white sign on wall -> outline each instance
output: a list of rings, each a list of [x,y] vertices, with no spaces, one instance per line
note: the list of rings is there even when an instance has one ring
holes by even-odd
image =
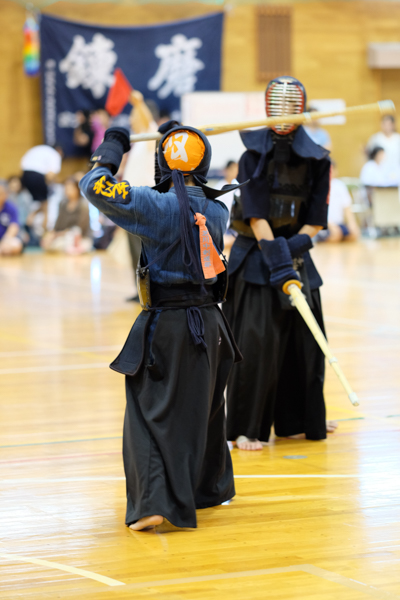
[[[223,124],[233,122],[261,120],[266,118],[265,109],[265,92],[196,92],[183,95],[181,99],[181,115],[182,123],[196,127]],[[223,168],[229,160],[238,161],[245,149],[238,131],[208,137],[212,148],[211,169],[219,170]],[[344,100],[338,99],[329,99],[327,100],[310,100],[308,105],[322,111],[334,111],[341,110],[346,107]],[[337,116],[321,120],[321,125],[344,124],[347,119],[343,116]]]
[[[343,110],[346,108],[346,102],[342,99],[313,99],[308,102],[308,108],[314,108],[319,111],[327,112],[331,112]],[[328,125],[344,125],[346,122],[346,117],[342,115],[332,117],[328,117],[319,121],[321,126]]]

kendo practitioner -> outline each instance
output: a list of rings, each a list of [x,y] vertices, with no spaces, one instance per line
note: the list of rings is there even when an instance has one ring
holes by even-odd
[[[158,146],[159,183],[154,187],[132,187],[125,181],[118,183],[114,177],[123,155],[130,147],[127,131],[116,127],[107,130],[103,142],[93,155],[94,168],[81,181],[81,189],[88,200],[118,225],[141,239],[142,251],[138,269],[138,289],[143,310],[136,320],[121,352],[111,365],[112,369],[126,376],[126,408],[123,437],[123,454],[127,492],[126,524],[136,531],[157,525],[165,518],[177,527],[196,527],[196,509],[219,505],[235,496],[232,465],[227,443],[224,404],[224,390],[232,364],[241,358],[226,320],[218,306],[227,290],[227,273],[219,255],[229,215],[224,203],[214,199],[222,193],[206,186],[212,149],[206,137],[194,128],[167,123],[160,128],[164,134]],[[237,186],[227,186],[227,192]]]
[[[304,293],[321,328],[323,323],[319,290],[322,282],[308,251],[313,247],[312,238],[321,228],[326,228],[330,177],[329,152],[312,141],[301,126],[287,124],[265,129],[242,132],[241,137],[247,149],[240,159],[238,181],[250,180],[233,206],[231,225],[239,234],[232,248],[229,263],[229,290],[224,310],[244,359],[234,367],[229,378],[227,394],[227,435],[241,450],[262,450],[261,441],[268,442],[272,423],[278,437],[305,435],[306,439],[319,440],[326,438],[326,414],[323,394],[324,372],[324,356],[300,314],[291,305],[288,297],[281,290],[287,280],[301,280]],[[306,94],[303,84],[291,77],[279,77],[269,82],[266,92],[266,115],[271,116],[302,113],[306,104]]]

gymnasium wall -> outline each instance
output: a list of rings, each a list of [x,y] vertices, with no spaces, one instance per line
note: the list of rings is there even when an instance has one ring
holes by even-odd
[[[391,98],[400,106],[400,71],[372,71],[367,67],[366,52],[368,42],[400,41],[400,3],[364,0],[328,2],[322,0],[314,2],[293,2],[293,74],[305,84],[309,98],[343,98],[350,105],[370,103],[384,98]],[[25,77],[22,65],[22,29],[25,17],[25,9],[10,0],[0,0],[0,15],[2,26],[0,41],[0,127],[2,143],[0,147],[0,178],[19,171],[19,158],[31,146],[42,142],[39,80]],[[223,54],[223,71],[222,90],[229,91],[260,90],[266,86],[256,78],[256,7],[252,4],[230,6],[226,3],[226,15]],[[194,2],[166,5],[149,4],[133,5],[104,3],[88,4],[58,2],[46,8],[44,12],[69,19],[118,25],[154,23],[193,17],[222,9],[218,7]],[[362,149],[368,137],[379,128],[379,117],[352,117],[346,126],[332,126],[328,128],[333,140],[333,155],[338,163],[341,176],[357,176],[364,159]],[[76,161],[66,161],[65,174],[76,168]]]

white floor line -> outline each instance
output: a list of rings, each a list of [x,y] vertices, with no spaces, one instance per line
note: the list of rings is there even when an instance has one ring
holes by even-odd
[[[66,365],[60,365],[50,366],[36,367],[14,368],[4,369],[0,369],[0,375],[8,375],[33,373],[41,373],[63,371],[81,370],[92,369],[104,369],[109,367],[109,363],[86,363],[88,364]]]
[[[324,321],[327,323],[348,325],[362,328],[366,330],[371,330],[376,331],[382,333],[398,333],[400,330],[400,328],[391,324],[385,323],[380,323],[349,318],[344,317],[340,317],[328,315],[324,315]]]
[[[285,567],[281,567],[248,571],[234,572],[174,579],[150,581],[137,583],[127,584],[125,590],[131,590],[145,588],[151,588],[175,585],[186,585],[194,583],[199,583],[211,581],[227,580],[296,572],[305,573],[312,575],[347,588],[353,589],[367,596],[371,596],[379,600],[400,600],[399,596],[380,590],[374,587],[343,576],[337,573],[316,567],[310,564],[303,564]]]
[[[43,349],[22,351],[18,351],[0,352],[0,358],[10,358],[33,357],[48,356],[85,353],[89,352],[94,353],[117,352],[121,349],[123,342],[122,340],[120,345],[108,346],[98,346],[88,347]],[[389,346],[378,346],[334,347],[334,352],[346,354],[351,353],[361,353],[372,352],[377,353],[385,351],[385,352],[396,351],[400,349],[400,344]]]
[[[258,479],[281,478],[358,478],[366,475],[350,474],[289,474],[285,475],[277,474],[269,474],[265,475],[234,475],[235,478]]]
[[[1,553],[0,558],[2,558],[10,561],[23,562],[34,564],[75,574],[86,578],[91,579],[112,587],[126,585],[123,582],[104,576],[86,570],[73,567],[55,562],[12,554],[5,554]]]
[[[88,571],[50,561],[17,555],[11,554],[0,554],[0,557],[10,561],[24,562],[59,570],[79,575],[86,578],[91,579],[112,587],[125,585],[127,590],[160,587],[175,585],[185,585],[204,582],[236,579],[294,572],[301,572],[318,577],[325,580],[357,591],[365,595],[374,597],[378,600],[400,600],[399,596],[378,589],[373,586],[345,577],[337,573],[316,567],[310,564],[305,564],[274,568],[216,574],[173,579],[159,580],[126,584],[123,582]]]
[[[100,353],[105,352],[112,352],[119,351],[123,342],[122,341],[121,345],[109,346],[78,347],[76,348],[52,348],[22,351],[18,351],[0,352],[0,358],[28,357],[54,355],[69,354],[76,354],[88,352]]]
[[[333,572],[314,566],[310,564],[302,565],[302,570],[310,574],[351,589],[357,590],[365,595],[374,597],[378,600],[396,600],[400,599],[400,596],[387,592],[361,582],[343,576],[337,573]]]
[[[56,275],[53,273],[32,273],[32,271],[25,269],[19,269],[19,274],[21,275],[20,282],[29,284],[31,281],[43,283],[45,284],[49,282],[68,287],[70,289],[75,288],[79,288],[91,295],[91,286],[89,277],[82,276],[82,278],[78,277],[72,277]],[[124,294],[132,293],[129,287],[116,283],[102,281],[101,286],[101,292],[110,292],[121,297],[121,302]]]
[[[347,354],[350,353],[357,353],[357,354],[361,353],[370,352],[374,353],[378,355],[385,352],[389,353],[394,351],[398,351],[400,349],[400,345],[398,343],[397,345],[373,346],[339,347],[334,347],[334,352]]]
[[[310,478],[331,479],[354,478],[352,479],[370,478],[377,476],[380,478],[385,478],[393,475],[393,473],[381,473],[355,474],[278,474],[256,475],[234,475],[234,479],[295,479]],[[29,478],[7,479],[1,479],[0,485],[5,484],[11,485],[16,484],[21,484],[34,483],[38,484],[42,483],[46,484],[59,483],[82,482],[95,482],[125,481],[125,477],[121,476],[84,476],[80,477],[50,478]]]

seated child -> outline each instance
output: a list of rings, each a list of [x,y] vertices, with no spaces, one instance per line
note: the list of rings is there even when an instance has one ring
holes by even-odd
[[[70,177],[66,180],[64,188],[65,194],[65,199],[60,203],[59,212],[53,231],[47,232],[42,239],[41,245],[45,250],[55,252],[64,252],[68,254],[80,254],[90,252],[93,246],[90,227],[89,209],[87,201],[81,196],[77,179],[74,177]]]
[[[344,182],[337,178],[337,169],[336,164],[332,160],[332,174],[328,214],[328,229],[324,231],[320,231],[317,236],[317,241],[322,241],[332,243],[343,241],[356,241],[360,235],[360,230],[355,217],[351,209],[352,199],[350,194]]]
[[[23,244],[21,240],[18,236],[19,228],[17,208],[8,200],[8,187],[5,181],[0,180],[0,256],[20,255],[23,249]]]

